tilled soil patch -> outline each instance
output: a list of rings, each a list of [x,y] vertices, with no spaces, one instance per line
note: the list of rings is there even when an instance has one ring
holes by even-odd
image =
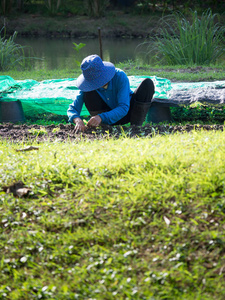
[[[179,132],[190,132],[194,130],[203,130],[207,131],[214,130],[224,130],[224,125],[197,125],[187,124],[183,126],[179,125],[174,126],[168,125],[157,125],[153,126],[149,124],[141,127],[137,126],[109,126],[105,125],[97,128],[88,128],[85,132],[81,133],[75,133],[75,128],[73,124],[65,124],[43,126],[39,125],[28,125],[24,124],[20,125],[16,125],[11,123],[7,123],[3,124],[0,124],[0,139],[9,141],[18,142],[37,142],[56,141],[54,140],[63,141],[71,141],[96,140],[109,138],[130,137],[151,137],[157,134],[169,134]]]

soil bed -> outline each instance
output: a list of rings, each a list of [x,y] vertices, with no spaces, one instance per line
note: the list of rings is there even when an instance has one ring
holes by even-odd
[[[87,131],[83,133],[75,133],[73,124],[65,124],[43,126],[39,125],[17,125],[10,123],[0,124],[0,139],[9,141],[18,142],[27,142],[25,143],[52,141],[71,141],[96,140],[113,138],[128,137],[136,138],[141,137],[151,137],[157,134],[169,134],[179,132],[190,132],[194,130],[201,131],[199,130],[204,130],[208,131],[213,130],[224,130],[224,125],[195,125],[189,124],[183,125],[177,125],[173,126],[169,125],[157,125],[153,126],[149,124],[141,127],[137,126],[109,126],[105,125],[97,128],[93,128],[87,129]]]

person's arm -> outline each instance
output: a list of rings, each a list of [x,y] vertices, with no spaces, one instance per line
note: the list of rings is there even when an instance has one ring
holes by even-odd
[[[114,100],[116,103],[116,107],[111,110],[108,112],[102,113],[98,115],[102,118],[102,123],[108,124],[110,125],[115,123],[121,119],[128,113],[130,106],[130,91],[131,93],[130,87],[129,80],[127,76],[124,72],[120,72],[119,76],[118,77],[114,79],[113,86],[113,94],[115,99]]]
[[[78,95],[77,95],[75,100],[70,104],[68,109],[67,112],[67,113],[69,120],[70,123],[73,123],[73,119],[76,118],[80,118],[80,114],[82,109],[83,103],[83,92],[80,91]]]
[[[83,92],[80,91],[75,100],[70,104],[68,109],[67,112],[68,117],[70,122],[75,124],[75,131],[76,133],[80,131],[84,132],[83,131],[87,128],[86,127],[80,117],[80,114],[82,109],[83,103]]]

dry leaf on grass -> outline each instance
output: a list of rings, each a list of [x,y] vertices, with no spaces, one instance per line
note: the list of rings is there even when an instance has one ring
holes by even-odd
[[[5,193],[11,193],[16,197],[24,197],[28,196],[31,190],[30,188],[25,187],[24,183],[21,181],[19,181],[11,185],[7,186],[3,186],[2,188]]]

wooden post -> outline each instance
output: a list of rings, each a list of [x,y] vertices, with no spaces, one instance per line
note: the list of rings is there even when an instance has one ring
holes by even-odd
[[[101,29],[102,28],[98,27],[98,34],[99,40],[100,54],[101,59],[103,60],[102,44],[101,35]]]

